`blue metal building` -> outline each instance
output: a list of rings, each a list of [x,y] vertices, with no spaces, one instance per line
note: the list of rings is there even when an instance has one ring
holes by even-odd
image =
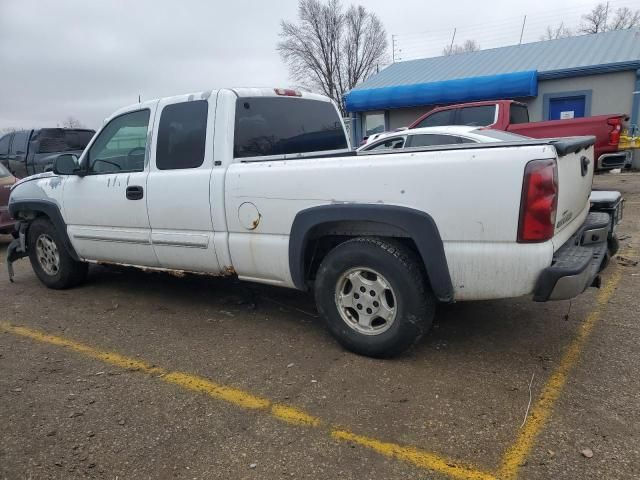
[[[352,118],[352,136],[355,144],[370,133],[406,126],[435,106],[463,102],[497,99],[516,99],[528,104],[531,121],[535,121],[613,113],[628,113],[631,117],[631,122],[637,125],[640,121],[640,28],[629,29],[491,49],[469,53],[394,63],[358,86],[345,95],[345,105]]]

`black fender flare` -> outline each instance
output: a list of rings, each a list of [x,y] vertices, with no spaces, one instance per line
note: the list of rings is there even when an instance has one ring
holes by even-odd
[[[19,212],[25,211],[40,212],[47,216],[51,221],[62,238],[65,247],[72,258],[77,261],[81,261],[71,243],[67,231],[66,224],[64,220],[57,204],[51,201],[45,200],[20,200],[9,203],[9,211],[12,217],[19,220],[17,216]]]
[[[344,221],[370,221],[388,225],[401,230],[415,242],[423,261],[434,295],[442,302],[453,302],[453,287],[441,237],[434,219],[425,212],[406,207],[380,204],[356,204],[346,203],[312,207],[298,212],[293,222],[289,242],[289,266],[294,285],[301,290],[306,290],[305,273],[305,257],[308,240],[313,228],[329,222]]]

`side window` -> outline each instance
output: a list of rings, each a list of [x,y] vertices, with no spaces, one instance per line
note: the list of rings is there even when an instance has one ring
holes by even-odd
[[[14,137],[11,146],[10,151],[10,155],[22,155],[26,154],[27,148],[27,143],[30,132],[29,130],[25,131],[18,131],[14,133]]]
[[[458,118],[456,122],[457,125],[478,126],[485,126],[492,125],[495,121],[496,105],[485,105],[483,106],[466,107],[458,109]]]
[[[429,116],[419,123],[415,128],[452,125],[453,123],[453,116],[454,110],[445,110],[443,111],[437,112]]]
[[[378,151],[392,149],[399,149],[403,148],[405,141],[405,137],[396,137],[387,139],[376,144],[369,148],[364,149],[367,151]]]
[[[88,153],[89,173],[108,173],[136,172],[144,170],[144,160],[146,148],[147,134],[150,112],[145,109],[121,115],[113,119],[99,134]]]
[[[7,156],[9,148],[11,138],[13,134],[9,133],[0,138],[0,159],[4,159]]]
[[[425,134],[421,135],[414,135],[410,137],[410,147],[430,146],[449,145],[467,143],[477,143],[472,140],[462,137],[452,135],[432,134]]]
[[[204,161],[208,107],[208,102],[204,100],[187,102],[168,105],[163,108],[159,124],[156,154],[156,167],[161,170],[196,168],[202,165]]]

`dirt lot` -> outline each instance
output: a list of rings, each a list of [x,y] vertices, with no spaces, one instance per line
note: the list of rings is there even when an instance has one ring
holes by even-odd
[[[178,278],[163,274],[95,267],[86,286],[68,291],[48,291],[38,282],[26,260],[18,262],[16,284],[0,278],[0,478],[97,478],[266,479],[287,478],[402,479],[451,478],[640,478],[640,349],[639,345],[640,267],[632,265],[640,250],[640,174],[597,176],[596,187],[622,190],[627,198],[624,222],[620,229],[623,255],[608,267],[601,290],[592,289],[573,301],[537,304],[527,298],[458,304],[440,308],[435,329],[409,354],[395,361],[372,360],[345,352],[329,337],[315,313],[312,298],[302,293],[219,279],[196,277]],[[0,253],[3,259],[9,238],[2,237]]]

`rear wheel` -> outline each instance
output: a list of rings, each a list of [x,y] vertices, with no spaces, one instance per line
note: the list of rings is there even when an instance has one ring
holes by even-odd
[[[84,281],[87,275],[88,267],[87,263],[75,261],[69,254],[59,234],[51,222],[44,218],[37,218],[30,226],[28,232],[28,249],[30,261],[34,271],[42,283],[53,289],[63,289],[72,287]]]
[[[323,260],[316,275],[315,288],[316,303],[330,331],[342,345],[358,354],[375,357],[388,357],[400,354],[416,342],[429,328],[435,314],[435,299],[427,287],[418,256],[399,242],[369,237],[360,237],[336,246]]]

